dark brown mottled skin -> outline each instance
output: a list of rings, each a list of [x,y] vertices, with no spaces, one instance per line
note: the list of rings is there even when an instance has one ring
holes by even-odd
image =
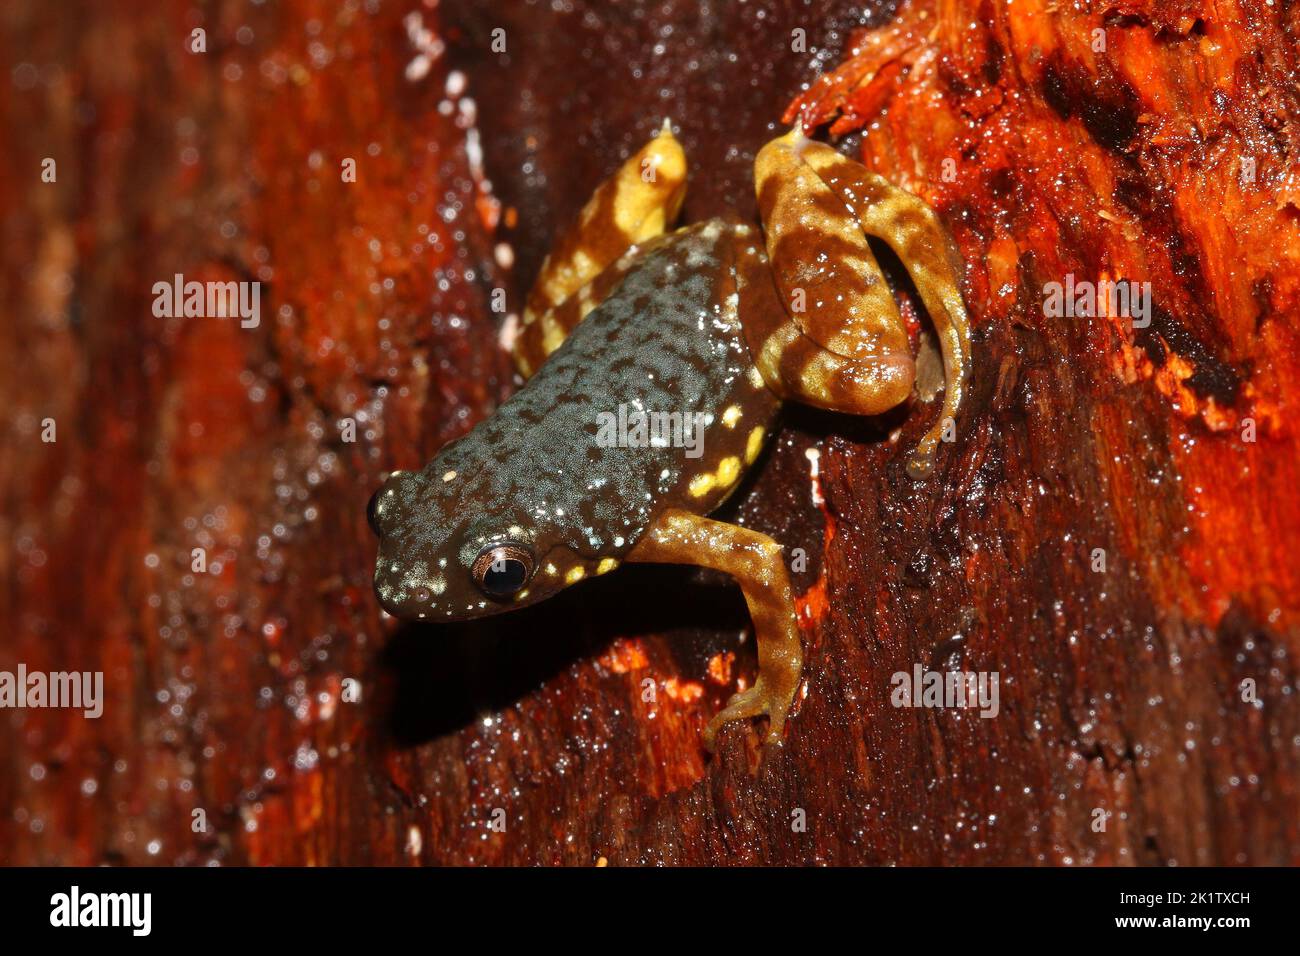
[[[490,419],[447,449],[417,475],[395,474],[370,502],[369,519],[381,541],[373,582],[383,607],[404,619],[464,620],[528,605],[624,561],[700,565],[730,574],[744,593],[758,646],[758,676],[709,721],[702,738],[711,749],[723,723],[767,715],[769,741],[779,741],[802,680],[803,646],[782,545],[751,529],[706,518],[736,487],[762,451],[781,401],[797,401],[862,415],[876,415],[909,399],[916,373],[903,323],[866,237],[874,233],[901,253],[940,334],[946,375],[944,412],[912,454],[907,470],[915,477],[929,475],[943,429],[953,427],[969,367],[970,333],[947,240],[934,214],[918,199],[803,134],[798,126],[764,146],[754,160],[754,183],[767,242],[750,226],[716,219],[668,234],[687,182],[685,155],[666,121],[660,131],[598,187],[538,272],[515,346],[516,367],[531,380]],[[677,416],[677,434],[634,432],[636,416]]]
[[[717,507],[737,485],[778,411],[779,401],[754,372],[737,312],[736,257],[762,257],[755,230],[713,219],[659,239],[633,263],[618,290],[590,313],[518,392],[465,437],[448,445],[421,472],[396,472],[376,496],[371,516],[380,540],[374,587],[385,609],[399,617],[464,620],[534,603],[583,577],[606,571],[627,554],[662,513],[677,507],[703,514]],[[689,458],[682,447],[600,447],[597,414],[618,412],[620,404],[650,412],[705,413],[701,457]],[[535,570],[525,589],[513,597],[492,600],[478,588],[470,568],[484,548],[510,541],[526,547],[535,558]],[[736,479],[713,484],[702,494],[692,480],[715,472],[726,459],[737,459]]]
[[[794,129],[768,143],[755,157],[755,182],[766,242],[748,225],[716,220],[665,234],[681,203],[687,172],[685,155],[668,125],[597,188],[569,231],[561,235],[534,284],[514,351],[527,385],[470,435],[448,447],[419,474],[396,474],[372,499],[368,517],[381,539],[374,586],[387,611],[407,619],[464,620],[528,604],[626,561],[699,565],[728,573],[744,593],[758,645],[759,675],[710,720],[702,739],[712,749],[719,728],[730,720],[768,716],[768,740],[778,742],[800,686],[803,650],[782,546],[765,534],[705,517],[731,494],[760,454],[781,400],[802,401],[850,413],[877,414],[909,399],[916,374],[904,325],[866,237],[875,234],[908,258],[909,269],[940,336],[946,375],[944,413],[914,450],[907,470],[918,479],[930,473],[942,431],[953,427],[969,367],[969,329],[946,236],[925,203]],[[703,423],[703,435],[651,436],[623,430],[628,417],[650,415]]]

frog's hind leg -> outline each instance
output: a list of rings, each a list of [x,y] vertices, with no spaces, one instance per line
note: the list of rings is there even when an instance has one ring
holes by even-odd
[[[879,414],[897,406],[910,395],[915,375],[915,363],[907,351],[888,352],[854,359],[832,351],[804,332],[785,310],[761,247],[741,242],[737,255],[737,281],[743,330],[756,368],[766,385],[780,397],[832,410],[855,414]]]
[[[575,221],[555,242],[526,300],[522,327],[514,343],[514,358],[523,377],[529,377],[553,350],[559,347],[573,327],[618,284],[626,270],[629,249],[663,234],[676,218],[685,194],[686,164],[684,152],[665,121],[663,129],[596,189]]]
[[[932,209],[920,200],[824,145],[809,140],[797,129],[765,146],[755,161],[759,203],[768,229],[768,251],[777,285],[801,331],[829,351],[852,358],[869,352],[883,358],[909,353],[896,306],[866,242],[866,235],[879,237],[893,249],[908,270],[938,332],[944,360],[946,384],[942,413],[912,455],[907,470],[917,478],[932,470],[936,445],[961,405],[970,366],[969,321],[957,283],[958,266],[952,248]],[[801,313],[797,293],[809,300]]]
[[[626,557],[626,561],[689,564],[718,569],[731,575],[742,588],[756,632],[759,672],[754,686],[733,696],[728,705],[710,721],[703,736],[707,748],[714,749],[718,729],[728,721],[767,714],[770,718],[767,741],[778,742],[801,678],[802,652],[789,577],[779,547],[771,538],[749,529],[705,518],[680,509],[670,509],[660,516]]]
[[[894,185],[824,144],[808,141],[801,154],[808,165],[844,203],[866,234],[885,241],[906,267],[938,333],[946,378],[944,401],[940,417],[919,444],[913,458],[927,473],[932,466],[935,448],[946,425],[954,420],[965,393],[971,363],[970,324],[958,283],[960,262],[933,209],[918,197]]]

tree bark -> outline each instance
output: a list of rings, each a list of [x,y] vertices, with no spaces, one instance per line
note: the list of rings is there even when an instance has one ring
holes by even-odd
[[[1297,401],[1300,229],[1298,7],[1264,1],[1091,4],[932,2],[863,8],[846,2],[497,4],[153,4],[148,18],[87,1],[56,18],[48,4],[15,0],[0,12],[10,85],[0,110],[10,154],[0,292],[11,314],[0,379],[5,406],[0,669],[103,671],[104,714],[15,708],[0,714],[0,863],[485,864],[1251,864],[1300,862],[1300,605]],[[970,397],[930,479],[911,481],[902,463],[938,406],[921,402],[874,420],[791,409],[777,442],[726,514],[776,538],[792,558],[804,639],[806,690],[779,748],[761,749],[761,725],[733,724],[709,756],[700,729],[756,665],[743,600],[726,579],[679,568],[625,567],[529,610],[462,626],[403,626],[382,618],[369,586],[375,548],[364,505],[388,469],[416,468],[490,412],[515,387],[501,335],[554,237],[604,175],[671,117],[693,165],[683,221],[731,212],[756,222],[751,161],[785,114],[934,205],[960,250],[976,355]],[[261,282],[261,319],[156,316],[153,285],[186,280]],[[895,705],[895,675],[916,670],[996,673],[998,713]],[[1150,316],[1052,314],[1052,283],[1150,282]],[[889,266],[914,331],[926,328],[898,262]]]

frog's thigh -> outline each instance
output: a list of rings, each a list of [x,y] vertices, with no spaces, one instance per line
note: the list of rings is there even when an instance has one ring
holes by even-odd
[[[755,159],[755,182],[759,208],[766,232],[767,253],[774,280],[788,315],[808,338],[828,351],[855,360],[899,354],[910,356],[908,339],[893,296],[862,231],[841,200],[801,158],[806,139],[794,132],[765,145]]]
[[[881,414],[906,400],[911,392],[916,367],[909,353],[897,353],[855,360],[823,348],[790,319],[782,305],[763,254],[754,247],[742,244],[737,252],[738,286],[743,329],[754,363],[767,385],[782,398],[851,414]]]
[[[731,575],[742,588],[754,626],[758,647],[759,675],[753,687],[736,695],[709,724],[704,735],[706,746],[713,749],[718,729],[727,721],[766,714],[770,717],[769,741],[779,740],[801,676],[802,653],[790,582],[778,545],[767,536],[745,528],[712,520],[676,508],[664,513],[627,556],[627,561],[690,564],[721,570]]]
[[[909,355],[897,355],[856,361],[825,350],[806,336],[792,323],[787,323],[764,340],[755,362],[765,381],[777,383],[775,389],[784,397],[834,411],[863,415],[881,414],[899,405],[910,396],[915,376],[915,364]]]
[[[686,162],[683,150],[665,123],[665,128],[597,188],[575,222],[556,239],[526,300],[521,335],[516,339],[514,354],[521,373],[527,378],[557,346],[585,312],[581,309],[563,310],[559,307],[590,284],[631,247],[663,234],[679,212],[685,189]]]
[[[946,384],[942,413],[918,446],[908,470],[924,475],[932,466],[934,451],[948,421],[954,420],[963,398],[971,363],[969,319],[958,285],[959,262],[935,213],[925,202],[823,144],[809,141],[801,148],[802,159],[845,205],[865,234],[885,240],[909,272],[936,329],[944,360]]]

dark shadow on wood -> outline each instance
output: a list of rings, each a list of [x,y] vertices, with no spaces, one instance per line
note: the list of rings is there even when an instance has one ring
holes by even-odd
[[[737,646],[749,620],[741,592],[723,576],[678,566],[632,565],[569,589],[543,603],[516,612],[460,624],[404,624],[395,633],[377,660],[381,691],[376,713],[381,733],[399,748],[418,745],[462,728],[481,715],[512,705],[576,662],[600,654],[615,638],[666,635],[673,662],[684,678],[699,679],[711,655]]]

